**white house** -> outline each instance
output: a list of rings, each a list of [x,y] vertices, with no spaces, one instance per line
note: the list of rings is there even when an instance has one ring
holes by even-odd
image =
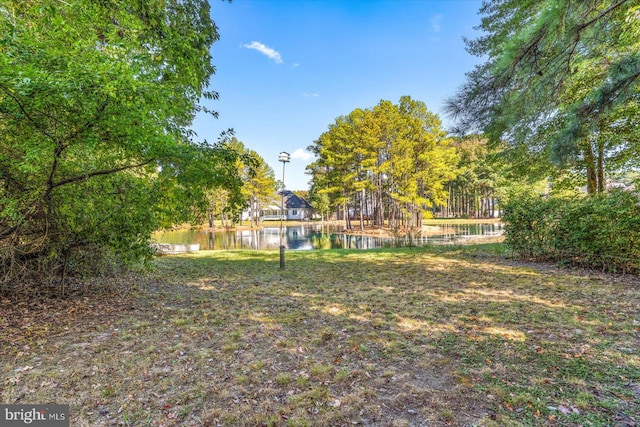
[[[292,220],[298,220],[302,221],[312,219],[313,215],[313,208],[308,201],[303,198],[296,195],[290,191],[286,190],[284,192],[280,191],[269,201],[269,203],[260,210],[259,221]],[[242,220],[249,220],[249,209],[242,212]],[[282,204],[283,194],[285,209],[282,209]]]
[[[261,220],[280,220],[281,218],[285,220],[310,220],[313,215],[313,208],[308,201],[301,197],[296,195],[290,191],[286,190],[277,192],[277,197],[273,199],[271,203],[263,209],[261,211]],[[284,195],[284,211],[283,211],[281,202],[283,198]]]

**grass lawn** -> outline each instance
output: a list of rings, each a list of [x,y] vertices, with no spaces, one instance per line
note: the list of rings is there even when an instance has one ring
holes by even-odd
[[[499,258],[500,245],[481,245],[462,248],[449,247],[355,251],[287,252],[287,269],[279,272],[277,251],[210,252],[156,259],[154,272],[95,285],[94,291],[63,299],[0,302],[0,403],[66,403],[71,405],[71,425],[201,426],[373,426],[640,425],[640,280],[636,277],[604,275],[590,271],[557,269],[552,266],[520,263]]]

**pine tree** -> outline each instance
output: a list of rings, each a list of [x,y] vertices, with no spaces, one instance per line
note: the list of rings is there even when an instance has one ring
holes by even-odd
[[[492,0],[484,3],[480,12],[483,16],[480,28],[487,34],[468,42],[468,51],[488,59],[469,74],[467,81],[458,94],[447,102],[448,112],[457,118],[460,132],[485,132],[492,142],[507,141],[513,154],[529,156],[536,160],[583,173],[589,194],[604,190],[605,169],[637,165],[638,141],[638,114],[640,66],[640,7],[637,2],[628,0],[588,0],[580,1],[558,0]]]

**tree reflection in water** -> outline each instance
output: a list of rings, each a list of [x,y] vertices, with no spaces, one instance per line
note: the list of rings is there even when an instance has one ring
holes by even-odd
[[[342,233],[342,227],[330,226],[315,224],[291,226],[286,226],[283,241],[288,250],[339,249],[370,249],[388,247],[423,246],[427,244],[456,242],[464,239],[492,235],[500,235],[504,229],[504,225],[500,223],[489,223],[487,224],[446,224],[429,227],[426,232],[421,233],[390,237],[351,235]],[[187,230],[160,232],[155,234],[154,239],[160,243],[199,243],[201,250],[264,249],[271,249],[275,250],[279,248],[279,227],[268,224],[259,229],[214,231]]]

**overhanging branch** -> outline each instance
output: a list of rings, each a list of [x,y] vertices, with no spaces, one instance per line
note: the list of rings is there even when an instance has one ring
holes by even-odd
[[[156,159],[152,159],[136,164],[130,165],[126,165],[110,169],[92,172],[72,177],[56,182],[52,184],[51,189],[56,188],[61,186],[88,179],[94,177],[104,175],[108,175],[116,173],[121,171],[138,168],[149,164]]]

